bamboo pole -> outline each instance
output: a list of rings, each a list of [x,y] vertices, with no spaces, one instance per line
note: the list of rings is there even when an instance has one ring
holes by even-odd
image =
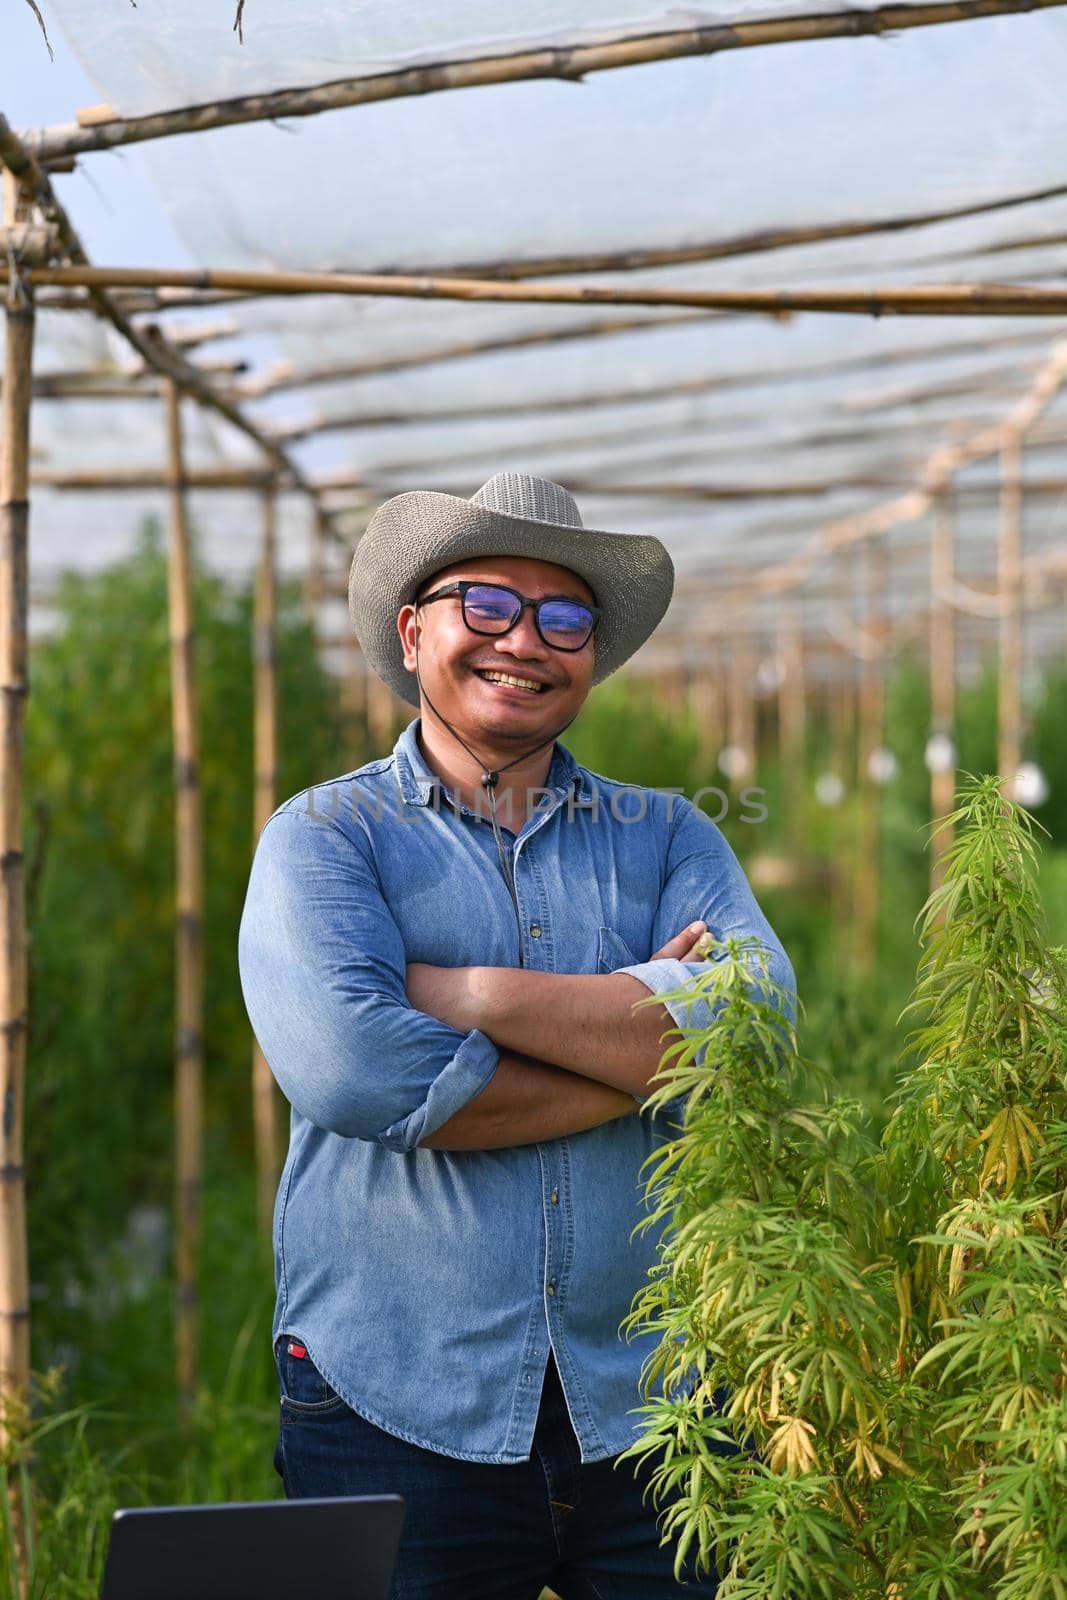
[[[176,834],[176,1004],[175,1011],[177,1364],[179,1404],[187,1417],[195,1397],[198,1360],[199,1305],[197,1281],[200,1235],[203,1067],[203,840],[200,777],[200,735],[195,663],[195,626],[193,584],[185,492],[180,390],[169,380],[165,392],[170,485],[169,610]]]
[[[344,636],[342,674],[340,698],[343,730],[351,756],[357,754],[361,759],[367,750],[370,737],[370,685],[376,681],[367,666],[354,631]]]
[[[907,231],[1061,198],[1067,193],[1067,185],[1058,185],[937,211],[862,218],[842,222],[781,226],[684,246],[636,248],[512,260],[493,259],[446,265],[428,262],[407,270],[424,274],[504,279],[514,281],[550,276],[570,276],[594,272],[639,271],[659,267],[738,258],[791,249],[805,245]],[[982,255],[988,252],[978,248],[969,254]]]
[[[738,753],[735,758],[737,764],[734,772],[725,774],[733,786],[753,777],[756,760],[756,716],[754,694],[754,664],[751,631],[752,619],[749,611],[742,609],[737,612],[729,637],[728,699],[727,712],[728,749]]]
[[[883,540],[864,547],[862,573],[862,613],[870,648],[861,663],[858,703],[858,786],[857,855],[855,883],[855,948],[859,966],[866,970],[877,962],[881,881],[880,860],[880,833],[881,813],[880,786],[872,769],[872,758],[882,745],[885,705],[886,639],[887,631],[884,615],[875,610],[875,597],[888,593],[888,554]]]
[[[951,761],[944,764],[935,763],[930,770],[931,821],[947,818],[953,809],[956,785],[955,733],[956,615],[950,592],[955,578],[955,521],[952,504],[943,495],[935,505],[931,538],[929,648],[931,731],[935,739],[948,741],[953,750]],[[948,857],[953,841],[952,824],[946,820],[930,840],[930,890],[935,891],[944,880]]]
[[[30,482],[35,486],[80,493],[165,491],[172,485],[167,473],[154,469],[116,467],[69,471],[34,469]],[[269,469],[251,470],[243,468],[220,467],[199,469],[187,472],[183,481],[186,490],[260,492],[275,480],[275,475]]]
[[[316,504],[310,527],[308,564],[306,570],[304,591],[305,613],[316,647],[318,646],[319,619],[320,603],[326,592],[324,573],[324,562],[327,533],[326,517],[320,504]]]
[[[366,674],[366,712],[369,740],[371,745],[370,758],[387,752],[392,748],[401,714],[412,716],[412,708],[404,702],[372,671]]]
[[[251,377],[233,387],[235,398],[255,399],[295,389],[357,380],[429,365],[445,364],[487,354],[598,337],[610,337],[708,321],[708,315],[695,310],[653,317],[631,318],[601,318],[561,328],[539,329],[487,340],[472,340],[418,350],[383,359],[340,363],[325,363],[300,369],[285,361],[264,374]]]
[[[1023,437],[1058,396],[1067,378],[1067,342],[1057,342],[1026,396],[1014,406],[1005,420],[979,429],[963,442],[942,447],[930,454],[915,489],[864,512],[832,520],[817,531],[794,558],[766,566],[752,578],[757,592],[779,592],[806,580],[813,564],[833,552],[875,537],[902,523],[919,520],[929,512],[935,500],[963,467],[997,454],[1008,444]]]
[[[484,354],[588,338],[654,330],[692,322],[708,322],[710,313],[680,312],[648,319],[609,318],[553,329],[539,329],[503,338],[426,348],[384,360],[322,365],[297,368],[285,363],[263,375],[251,377],[232,387],[235,399],[255,399],[292,389],[371,377],[422,366],[444,364]],[[938,356],[954,358],[1007,348],[1045,345],[1048,335],[1047,330],[1023,331],[931,345],[909,345],[889,350],[801,365],[793,364],[714,374],[698,381],[705,389],[725,389],[810,380],[812,376],[833,375],[849,371],[869,372]],[[689,393],[692,379],[661,387],[653,393],[672,394],[679,388]]]
[[[1067,289],[1024,285],[948,284],[790,290],[689,290],[653,287],[629,288],[606,285],[510,282],[456,278],[304,271],[99,267],[77,265],[31,268],[27,278],[36,287],[85,287],[95,290],[165,287],[244,290],[277,296],[329,295],[496,303],[670,306],[780,317],[801,312],[869,316],[1057,317],[1067,315]],[[0,283],[6,279],[8,268],[0,262]]]
[[[687,710],[697,732],[697,757],[703,782],[705,774],[711,776],[717,754],[725,741],[725,718],[722,693],[724,678],[718,652],[713,653],[711,641],[705,637],[701,642],[696,669],[689,674],[687,694]]]
[[[849,824],[852,797],[850,786],[855,745],[856,711],[855,660],[841,648],[828,687],[830,738],[830,771],[841,779],[845,787],[845,822],[839,820],[833,835],[834,867],[831,890],[831,912],[837,936],[844,939],[843,951],[851,950],[851,932],[854,926],[854,860],[851,846],[852,830]]]
[[[42,162],[130,143],[244,123],[310,115],[346,107],[451,90],[535,79],[579,81],[590,73],[661,61],[771,45],[845,37],[870,36],[1021,11],[1042,10],[1062,4],[1064,0],[942,0],[933,4],[901,4],[818,15],[791,15],[620,37],[419,66],[334,81],[307,88],[292,88],[128,118],[119,118],[82,129],[76,124],[25,135]]]
[[[312,493],[298,465],[244,413],[215,389],[209,376],[204,375],[162,337],[158,328],[136,326],[121,306],[106,290],[97,286],[89,289],[91,309],[113,326],[155,371],[177,383],[181,389],[208,409],[215,411],[256,443],[284,480]],[[65,252],[76,265],[72,270],[92,271],[81,240],[52,187],[49,178],[0,114],[0,163],[14,176],[57,226]],[[8,269],[0,264],[0,282],[6,281]]]
[[[1001,500],[998,542],[998,590],[1001,604],[998,647],[998,772],[1006,781],[1011,795],[1021,758],[1021,671],[1022,599],[1021,532],[1022,468],[1021,441],[1017,438],[1006,443],[1001,455]]]
[[[262,501],[262,545],[255,589],[253,631],[254,693],[254,805],[253,848],[276,806],[278,777],[277,598],[276,571],[276,497],[273,489],[265,490]],[[252,1095],[258,1226],[262,1238],[269,1243],[272,1233],[273,1208],[279,1173],[277,1097],[274,1078],[257,1040],[253,1039],[252,1062]]]
[[[801,852],[806,838],[806,695],[804,677],[804,655],[798,611],[795,602],[780,601],[778,608],[778,731],[783,803],[785,807],[784,832],[787,843],[794,852]]]
[[[5,375],[0,446],[0,1102],[4,1107],[0,1125],[0,1449],[9,1443],[27,1404],[30,1364],[29,1280],[24,1162],[24,1108],[28,1015],[28,956],[23,839],[24,738],[28,675],[27,625],[29,499],[29,462],[35,305],[30,294],[21,292],[17,279],[9,284],[5,310]],[[4,223],[13,227],[23,216],[23,205],[14,179],[4,173]],[[16,1522],[17,1543],[24,1531]]]

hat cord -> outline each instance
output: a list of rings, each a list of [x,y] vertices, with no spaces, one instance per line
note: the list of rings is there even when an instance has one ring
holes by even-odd
[[[500,774],[545,746],[554,742],[577,717],[577,713],[555,733],[529,751],[523,753],[499,769],[493,770],[486,767],[434,705],[423,685],[419,672],[418,653],[418,629],[416,625],[415,644],[416,676],[420,691],[435,716],[457,740],[482,769],[481,783],[488,795],[492,827],[503,874],[509,890],[515,914],[518,937],[519,966],[525,967],[522,919],[511,864],[505,848],[497,817],[495,792]]]

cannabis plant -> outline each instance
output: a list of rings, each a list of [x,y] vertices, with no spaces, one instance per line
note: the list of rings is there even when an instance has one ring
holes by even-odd
[[[923,953],[912,1007],[911,1070],[896,1087],[893,1114],[877,1147],[865,1136],[859,1104],[839,1096],[799,1056],[784,996],[771,984],[759,946],[734,939],[718,945],[698,992],[714,1002],[710,1026],[683,1030],[665,1056],[652,1106],[678,1099],[679,1135],[652,1155],[643,1227],[663,1225],[663,1249],[623,1328],[660,1335],[643,1369],[639,1437],[625,1455],[654,1459],[653,1496],[678,1491],[664,1515],[663,1540],[676,1539],[677,1573],[691,1550],[698,1571],[719,1570],[721,1600],[784,1600],[846,1596],[885,1600],[1067,1600],[1067,972],[1042,937],[1031,820],[988,778],[970,781],[957,811],[945,878],[919,918]]]

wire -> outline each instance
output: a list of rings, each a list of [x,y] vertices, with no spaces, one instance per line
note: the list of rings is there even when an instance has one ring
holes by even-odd
[[[481,785],[485,788],[489,800],[490,816],[502,871],[509,890],[515,914],[518,938],[519,967],[525,967],[522,920],[510,857],[506,850],[498,822],[495,792],[500,774],[545,746],[554,743],[561,733],[576,719],[577,713],[551,736],[498,769],[490,769],[465,742],[459,734],[434,706],[421,680],[418,655],[419,639],[418,622],[416,617],[415,647],[417,680],[421,694],[437,719],[457,740],[482,769]]]

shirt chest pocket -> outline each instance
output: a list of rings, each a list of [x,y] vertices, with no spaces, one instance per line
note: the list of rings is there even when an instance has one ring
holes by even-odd
[[[612,928],[600,927],[598,939],[598,963],[597,970],[599,974],[609,973],[623,967],[638,964],[638,959],[627,944]]]

